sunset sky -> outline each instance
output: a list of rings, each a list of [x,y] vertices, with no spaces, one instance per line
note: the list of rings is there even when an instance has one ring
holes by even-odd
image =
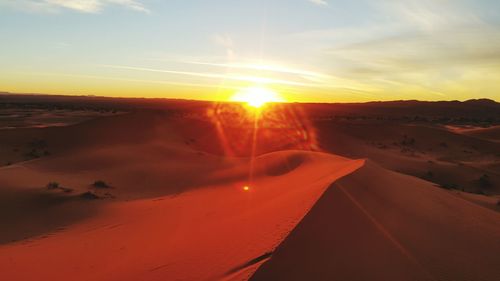
[[[272,89],[289,101],[335,102],[403,99],[442,100],[485,98],[500,100],[500,0],[469,1],[461,0],[379,1],[297,0],[72,0],[0,0],[0,91],[55,94],[181,98],[212,100],[225,100],[242,88],[260,86]]]

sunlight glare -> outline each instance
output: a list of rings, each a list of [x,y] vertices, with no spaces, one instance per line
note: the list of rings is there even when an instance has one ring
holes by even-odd
[[[245,102],[249,106],[256,108],[259,108],[267,103],[272,102],[280,102],[284,101],[282,97],[281,98],[279,94],[272,90],[261,86],[255,86],[251,87],[248,87],[238,91],[235,95],[231,97],[231,101],[241,102]]]

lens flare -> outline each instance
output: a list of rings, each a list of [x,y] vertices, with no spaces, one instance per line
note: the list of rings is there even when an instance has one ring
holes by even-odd
[[[242,187],[243,191],[250,192],[250,187],[254,182],[256,167],[256,158],[264,153],[285,149],[318,150],[315,131],[301,107],[297,105],[278,103],[261,108],[266,102],[277,100],[274,92],[265,90],[261,88],[248,88],[234,96],[234,100],[245,101],[248,106],[255,107],[257,110],[248,110],[242,104],[228,103],[215,103],[213,108],[207,109],[207,114],[214,124],[219,138],[219,142],[226,155],[233,156],[249,156],[248,184]]]
[[[269,104],[255,110],[249,110],[248,106],[235,103],[215,103],[212,107],[208,108],[206,117],[212,122],[218,137],[217,141],[218,145],[223,151],[224,155],[240,157],[245,156],[251,156],[254,152],[258,155],[265,153],[286,149],[310,150],[315,151],[319,150],[317,139],[316,132],[306,113],[299,104],[287,104],[283,103]]]

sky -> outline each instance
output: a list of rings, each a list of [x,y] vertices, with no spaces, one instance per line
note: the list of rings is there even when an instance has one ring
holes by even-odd
[[[460,100],[488,98],[500,101],[500,0],[405,0],[353,0],[349,1],[327,0],[46,0],[0,0],[0,91],[19,93],[35,93],[132,97],[155,97],[212,100],[226,100],[236,93],[250,87],[264,87],[277,92],[287,101],[308,102],[353,102],[412,99],[425,100]]]

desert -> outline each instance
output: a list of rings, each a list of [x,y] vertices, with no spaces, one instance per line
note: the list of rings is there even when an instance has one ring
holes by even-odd
[[[426,121],[409,119],[397,112],[400,105],[373,104],[369,105],[327,105],[339,108],[340,116],[325,115],[313,104],[276,106],[281,107],[300,107],[301,114],[307,114],[316,130],[317,144],[306,150],[302,139],[274,142],[273,134],[281,135],[286,128],[265,126],[252,158],[245,142],[236,155],[228,155],[220,144],[216,122],[204,117],[215,104],[202,102],[165,100],[152,106],[147,100],[126,100],[48,97],[34,102],[32,96],[14,97],[3,95],[2,102],[10,111],[21,103],[31,102],[41,111],[66,103],[87,103],[88,111],[116,112],[92,117],[75,124],[13,128],[0,130],[2,147],[11,152],[2,154],[0,176],[2,198],[1,271],[6,280],[65,280],[70,276],[75,280],[302,280],[306,279],[323,280],[495,280],[499,273],[496,266],[500,235],[498,182],[499,148],[495,141],[447,129],[449,124],[430,124]],[[458,114],[462,109],[477,113],[477,123],[492,117],[498,123],[500,110],[484,116],[483,106],[500,108],[497,103],[486,101],[484,105],[456,104]],[[236,142],[249,127],[242,125],[233,134],[238,137],[228,142]],[[487,175],[489,185],[480,180],[483,174]],[[253,169],[251,183],[248,174],[250,165]],[[29,153],[32,149],[49,153]],[[418,106],[419,102],[411,102],[410,108]],[[392,121],[380,121],[380,115]],[[494,124],[480,124],[493,129]],[[376,117],[370,112],[377,109]]]
[[[0,281],[282,281],[500,281],[500,1],[482,0],[349,0],[211,0],[169,1],[149,0],[0,0]]]

